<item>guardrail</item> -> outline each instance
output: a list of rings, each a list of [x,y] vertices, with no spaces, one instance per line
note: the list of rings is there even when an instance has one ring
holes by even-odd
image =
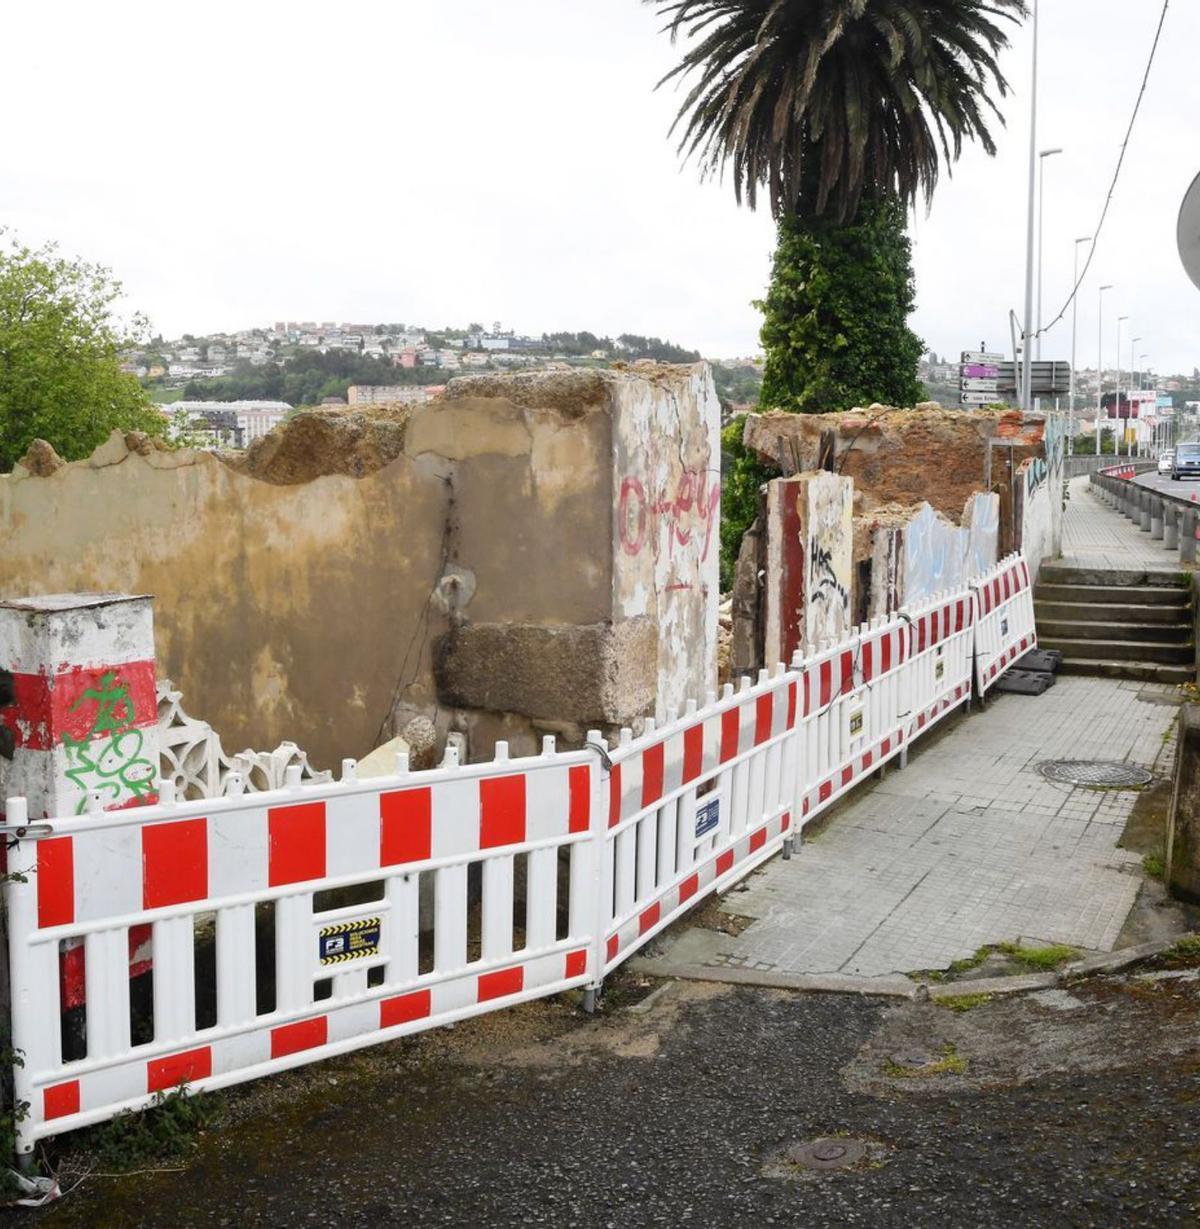
[[[1132,481],[1142,474],[1155,471],[1155,464],[1136,463],[1115,465],[1090,475],[1088,484],[1103,502],[1132,521],[1139,528],[1163,544],[1164,551],[1178,551],[1180,563],[1195,564],[1197,555],[1197,534],[1200,523],[1200,493],[1193,493],[1186,497],[1152,489]]]
[[[180,1085],[215,1089],[574,987],[595,992],[605,975],[706,895],[726,889],[780,849],[789,855],[795,833],[971,697],[973,667],[989,687],[1034,635],[1028,568],[1014,555],[977,583],[875,622],[690,709],[660,729],[649,721],[639,738],[624,730],[614,748],[593,731],[585,749],[562,754],[548,738],[540,756],[511,760],[502,743],[493,762],[410,773],[402,756],[392,776],[360,782],[349,760],[339,782],[302,783],[300,766],[289,768],[283,788],[247,795],[235,774],[227,797],[177,803],[168,780],[156,806],[105,813],[97,796],[87,814],[28,824],[24,799],[8,799],[5,831],[13,835],[4,890],[8,914],[15,1096],[29,1111],[17,1125],[19,1153],[28,1154],[39,1139],[101,1121]],[[86,991],[83,1037],[63,1028],[62,953],[82,950]],[[129,954],[131,934],[150,935],[149,1001],[134,1007]]]

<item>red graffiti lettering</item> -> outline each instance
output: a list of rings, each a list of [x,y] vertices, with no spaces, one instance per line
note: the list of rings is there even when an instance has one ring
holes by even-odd
[[[647,513],[645,492],[641,481],[635,477],[628,476],[623,480],[620,494],[618,514],[620,523],[620,538],[622,546],[626,553],[632,556],[639,554],[645,542]],[[631,533],[631,519],[635,524]]]
[[[633,476],[624,477],[620,493],[618,513],[622,549],[631,556],[638,556],[649,543],[656,553],[661,547],[663,530],[667,535],[666,548],[673,559],[677,547],[686,548],[700,540],[699,528],[703,526],[703,544],[699,559],[706,561],[711,551],[720,503],[720,480],[709,484],[707,471],[684,469],[672,490],[665,490],[654,498],[648,498],[642,480]]]

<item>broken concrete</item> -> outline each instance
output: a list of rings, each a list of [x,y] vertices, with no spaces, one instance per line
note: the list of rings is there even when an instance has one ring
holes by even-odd
[[[195,704],[234,745],[269,745],[293,738],[323,767],[360,756],[420,719],[441,744],[452,731],[466,736],[472,758],[488,757],[496,739],[508,740],[514,755],[536,752],[544,732],[576,738],[580,721],[613,727],[705,694],[716,683],[718,491],[706,480],[716,472],[719,405],[707,366],[637,366],[630,369],[465,378],[422,407],[300,414],[236,459],[188,449],[164,451],[135,433],[115,433],[88,460],[64,465],[41,447],[0,483],[0,596],[96,590],[155,593],[159,660]]]

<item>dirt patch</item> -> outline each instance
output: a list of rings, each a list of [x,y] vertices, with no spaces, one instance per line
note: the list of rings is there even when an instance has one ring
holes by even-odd
[[[324,475],[338,474],[359,478],[379,471],[403,452],[406,426],[412,409],[401,406],[383,406],[354,412],[312,411],[298,413],[266,436],[254,441],[244,454],[222,454],[222,459],[237,471],[274,485],[299,485]]]
[[[689,928],[698,928],[716,932],[735,937],[740,935],[754,922],[754,918],[727,912],[723,907],[725,901],[719,897],[713,897],[687,919]]]
[[[982,1088],[1018,1085],[1053,1072],[1095,1072],[1143,1065],[1155,1059],[1195,1052],[1195,1017],[1200,1006],[1200,982],[1177,979],[1150,981],[1134,975],[1098,978],[1033,994],[984,998],[969,1011],[949,1011],[933,1002],[907,1002],[890,1007],[877,1031],[842,1072],[849,1087],[879,1095],[929,1095],[955,1088]],[[905,1075],[897,1056],[928,1054],[934,1067],[946,1052],[962,1060],[921,1080]]]

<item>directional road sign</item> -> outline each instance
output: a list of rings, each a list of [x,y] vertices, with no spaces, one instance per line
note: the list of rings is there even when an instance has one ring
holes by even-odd
[[[1005,356],[1001,353],[981,351],[963,351],[961,357],[961,363],[966,364],[996,364],[1004,361]]]
[[[998,381],[994,379],[961,379],[962,392],[978,392],[997,393],[999,389]]]
[[[996,379],[999,375],[999,366],[994,364],[963,364],[960,369],[960,374],[963,378],[982,379]]]
[[[962,392],[959,402],[964,405],[988,405],[998,403],[1001,399],[1000,394],[993,392]]]

